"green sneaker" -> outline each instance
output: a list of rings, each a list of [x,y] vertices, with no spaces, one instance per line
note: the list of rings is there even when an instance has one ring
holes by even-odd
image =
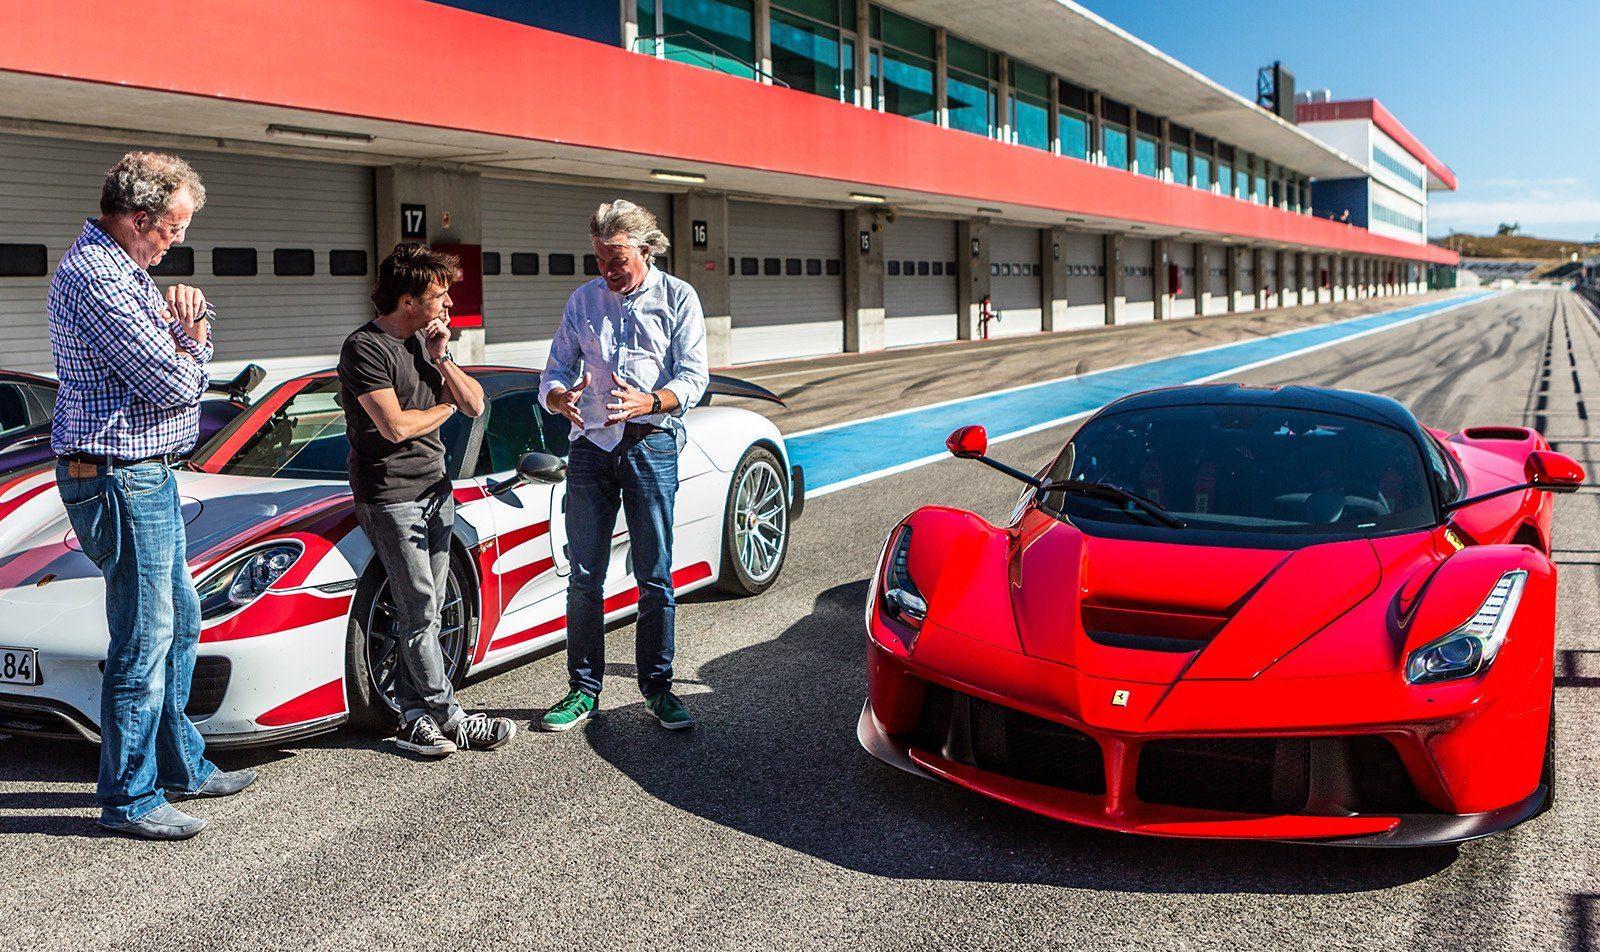
[[[540,730],[557,732],[569,730],[585,720],[596,716],[598,709],[598,699],[575,688],[547,711],[547,712],[534,726]]]
[[[695,722],[678,697],[668,690],[646,698],[646,706],[662,727],[671,730],[681,730],[693,728]]]

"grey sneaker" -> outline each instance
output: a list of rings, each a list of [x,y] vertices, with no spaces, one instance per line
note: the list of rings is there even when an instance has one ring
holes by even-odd
[[[103,828],[118,833],[138,838],[167,841],[188,839],[201,831],[206,825],[207,820],[189,815],[167,802],[137,820],[121,823],[109,823],[103,820],[98,821]]]
[[[516,728],[511,719],[504,717],[493,717],[481,712],[463,716],[456,729],[454,743],[459,750],[475,749],[484,751],[493,750],[505,745],[515,734]]]
[[[402,749],[427,757],[441,758],[457,752],[458,747],[443,732],[433,717],[425,714],[415,719],[396,736],[396,744]]]
[[[256,772],[248,768],[234,771],[215,771],[212,775],[198,790],[190,792],[180,792],[168,791],[167,796],[168,800],[178,802],[201,798],[225,797],[239,792],[252,785],[257,778]]]

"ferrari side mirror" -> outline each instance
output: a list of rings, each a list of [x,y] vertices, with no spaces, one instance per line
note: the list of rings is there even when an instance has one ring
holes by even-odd
[[[988,443],[985,427],[978,425],[969,425],[958,428],[951,433],[946,442],[947,449],[953,456],[963,459],[980,459],[986,455]]]
[[[1525,477],[1528,483],[1551,492],[1573,493],[1583,482],[1586,476],[1582,466],[1569,456],[1551,451],[1535,451],[1530,453],[1525,464]]]
[[[567,465],[565,461],[555,455],[535,452],[524,455],[518,462],[517,469],[519,476],[528,481],[552,484],[563,481],[566,477]]]

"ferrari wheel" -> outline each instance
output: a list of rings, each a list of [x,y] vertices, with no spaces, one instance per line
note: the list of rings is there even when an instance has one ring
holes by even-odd
[[[375,572],[368,575],[357,594],[349,625],[346,666],[346,680],[351,725],[366,732],[389,733],[398,728],[400,711],[395,699],[395,684],[399,671],[396,631],[397,615],[385,573]],[[465,581],[461,568],[452,560],[441,617],[439,640],[448,680],[459,686],[465,670],[469,645],[470,607],[464,599]]]
[[[757,445],[746,450],[733,474],[724,518],[721,573],[717,585],[723,592],[750,597],[765,591],[779,575],[787,550],[789,523],[788,518],[789,500],[780,460],[771,450]]]

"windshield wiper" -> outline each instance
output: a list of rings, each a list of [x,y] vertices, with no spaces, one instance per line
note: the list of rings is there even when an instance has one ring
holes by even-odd
[[[1132,505],[1163,524],[1172,528],[1186,528],[1186,523],[1166,510],[1153,500],[1110,484],[1070,479],[1048,483],[1040,489],[1044,492],[1061,492],[1098,498]]]

